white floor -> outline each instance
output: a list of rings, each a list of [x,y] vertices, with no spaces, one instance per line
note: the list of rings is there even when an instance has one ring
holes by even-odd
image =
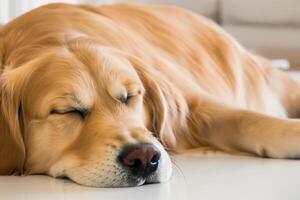
[[[74,200],[84,199],[89,200],[110,200],[114,199],[127,200],[214,200],[220,199],[239,200],[266,200],[270,199],[275,200],[300,200],[300,161],[294,160],[279,160],[237,156],[232,156],[221,154],[212,154],[205,155],[193,152],[188,154],[172,157],[177,166],[175,167],[172,179],[168,183],[140,186],[142,187],[113,189],[91,188],[81,186],[66,180],[55,179],[45,176],[9,177],[0,176],[0,200],[65,200],[69,199]],[[294,73],[293,76],[299,79],[299,74]]]
[[[173,157],[178,167],[174,172],[172,179],[168,183],[148,185],[132,188],[105,189],[101,188],[90,188],[78,185],[66,180],[55,179],[45,176],[11,177],[0,177],[0,199],[9,200],[30,200],[65,199],[80,200],[84,199],[91,200],[109,200],[113,199],[128,200],[201,200],[229,199],[232,200],[255,200],[277,199],[300,200],[300,161],[292,160],[277,160],[216,154],[212,155],[201,155],[193,153],[188,155],[184,155]]]

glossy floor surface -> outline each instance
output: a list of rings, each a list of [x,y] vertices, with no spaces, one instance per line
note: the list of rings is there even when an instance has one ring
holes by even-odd
[[[172,178],[168,183],[148,185],[132,188],[119,188],[115,189],[107,188],[90,188],[78,185],[69,181],[43,176],[13,177],[0,177],[0,199],[11,200],[41,200],[54,199],[64,200],[68,199],[77,200],[81,199],[96,200],[110,200],[114,199],[127,200],[205,200],[225,199],[234,200],[246,199],[253,200],[267,200],[265,199],[280,200],[284,199],[293,200],[300,200],[300,161],[292,160],[281,160],[254,158],[254,157],[231,156],[220,154],[210,154],[206,155],[195,153],[190,153],[173,157],[176,166]]]

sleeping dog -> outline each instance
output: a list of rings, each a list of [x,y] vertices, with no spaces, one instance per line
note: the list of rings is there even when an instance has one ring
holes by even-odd
[[[66,177],[82,185],[98,187],[113,187],[136,186],[146,183],[162,182],[171,178],[172,166],[167,150],[175,153],[188,149],[200,147],[209,147],[228,152],[244,152],[258,156],[276,158],[300,158],[300,121],[296,119],[300,113],[300,85],[285,73],[271,67],[270,61],[248,51],[210,20],[181,8],[171,7],[118,4],[98,6],[58,4],[51,4],[36,9],[17,18],[0,29],[0,60],[1,70],[0,85],[1,89],[0,110],[0,175],[47,174],[54,177]]]

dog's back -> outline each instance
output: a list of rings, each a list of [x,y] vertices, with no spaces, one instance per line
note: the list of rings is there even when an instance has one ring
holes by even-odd
[[[51,48],[55,45],[62,44],[72,38],[90,36],[104,45],[113,47],[129,53],[144,61],[150,67],[160,72],[184,98],[189,98],[203,93],[221,100],[225,103],[266,113],[279,116],[284,116],[285,112],[274,96],[268,76],[270,69],[268,61],[249,53],[232,38],[218,27],[215,23],[210,20],[183,9],[172,7],[131,5],[123,4],[96,6],[83,5],[79,6],[63,4],[52,4],[37,9],[8,24],[3,32],[3,36],[9,42],[6,47],[8,57],[6,61],[6,65],[19,66],[41,52],[41,48]],[[25,46],[28,51],[21,51]],[[262,92],[267,95],[261,96]]]

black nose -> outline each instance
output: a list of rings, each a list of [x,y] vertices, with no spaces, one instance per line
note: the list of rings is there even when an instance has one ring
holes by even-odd
[[[157,170],[160,160],[161,155],[159,150],[158,149],[158,148],[151,144],[140,144],[138,145],[134,145],[126,146],[121,153],[119,157],[120,162],[126,167],[129,168],[133,175],[146,177],[148,176],[152,173]]]

